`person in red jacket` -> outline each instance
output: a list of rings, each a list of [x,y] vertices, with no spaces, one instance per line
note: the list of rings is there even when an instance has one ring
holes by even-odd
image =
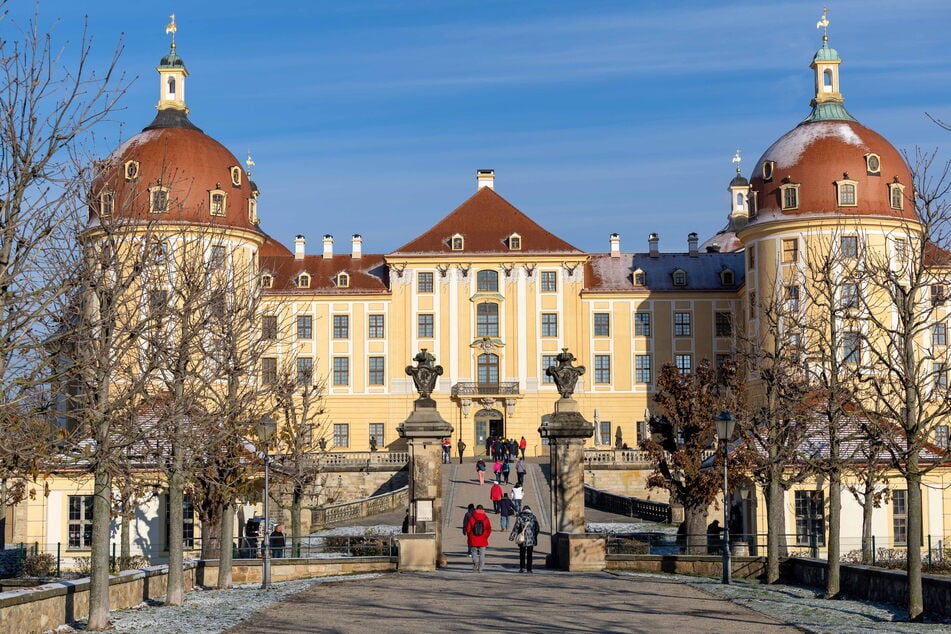
[[[490,489],[490,499],[493,504],[493,509],[496,514],[498,514],[500,509],[499,504],[503,496],[503,491],[501,485],[497,482],[493,483]]]
[[[488,540],[492,530],[491,522],[487,516],[482,505],[478,505],[475,511],[469,519],[466,528],[467,542],[471,552],[473,566],[473,570],[481,573],[483,571],[485,562],[485,552],[488,545]]]

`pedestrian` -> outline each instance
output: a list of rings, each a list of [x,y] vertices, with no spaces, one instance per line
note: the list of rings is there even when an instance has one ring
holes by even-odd
[[[467,535],[467,528],[469,520],[475,512],[475,506],[473,503],[469,503],[462,524],[461,528],[463,535]],[[472,556],[472,549],[470,546],[467,550],[467,556],[471,558]]]
[[[459,456],[459,464],[463,464],[463,457],[465,450],[467,446],[465,442],[460,438],[457,443],[457,447]]]
[[[526,437],[522,436],[519,442],[519,447],[521,454],[521,458],[524,459],[527,446],[527,442]]]
[[[503,496],[503,492],[500,483],[495,482],[490,489],[490,499],[493,504],[493,508],[495,513],[499,513],[499,502]]]
[[[524,495],[524,491],[521,483],[516,483],[512,490],[512,500],[516,508],[516,511],[519,512],[522,510],[522,502]]]
[[[511,468],[511,464],[509,460],[505,460],[502,464],[502,473],[503,479],[505,484],[509,484],[509,479]]]
[[[286,538],[283,529],[283,525],[276,525],[269,537],[269,546],[271,550],[271,558],[283,558],[286,544]]]
[[[482,505],[478,505],[475,511],[468,521],[466,528],[467,542],[472,556],[473,570],[481,573],[483,571],[485,562],[485,553],[489,537],[492,531],[491,523],[485,513]]]
[[[514,503],[509,497],[508,493],[503,493],[503,498],[499,501],[500,530],[508,530],[510,523],[510,516],[516,514]]]
[[[448,437],[443,439],[442,444],[443,455],[442,456],[442,461],[445,465],[451,462],[451,441]]]
[[[496,459],[493,467],[493,471],[495,476],[495,483],[501,483],[502,466],[503,462],[499,459]]]
[[[486,468],[486,464],[482,457],[480,457],[476,464],[477,473],[480,485],[484,485],[484,479]]]
[[[519,572],[533,573],[533,549],[537,542],[537,536],[539,532],[539,524],[530,507],[526,505],[518,515],[514,526],[509,536],[509,541],[515,541],[519,547]]]
[[[491,455],[491,450],[493,443],[493,438],[494,437],[490,436],[485,439],[485,453],[486,457]]]
[[[405,534],[409,533],[410,518],[409,509],[407,509],[402,523],[401,532]]]
[[[526,464],[523,458],[520,457],[515,466],[516,473],[517,477],[517,485],[521,486],[523,484],[526,472]]]

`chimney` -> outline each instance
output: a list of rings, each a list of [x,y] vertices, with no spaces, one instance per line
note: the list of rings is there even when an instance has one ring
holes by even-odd
[[[487,187],[494,190],[494,169],[479,169],[477,172],[477,191],[482,188]]]
[[[305,255],[305,239],[303,235],[297,235],[294,242],[295,246],[295,260],[303,260]]]
[[[360,259],[362,256],[362,238],[360,234],[353,234],[352,239],[352,259]]]
[[[688,236],[688,246],[689,256],[694,257],[698,257],[698,237],[697,233],[691,232]]]
[[[648,240],[649,244],[649,253],[650,257],[655,258],[659,256],[659,235],[656,233],[651,233]]]
[[[331,259],[333,256],[333,236],[329,234],[325,234],[323,237],[323,259]]]
[[[610,252],[612,258],[620,258],[620,237],[618,233],[612,233],[610,236]]]

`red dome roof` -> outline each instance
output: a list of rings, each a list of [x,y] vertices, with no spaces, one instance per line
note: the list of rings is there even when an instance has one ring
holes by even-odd
[[[252,183],[234,155],[218,142],[190,124],[183,114],[175,113],[180,122],[162,126],[153,124],[121,145],[104,163],[104,169],[94,182],[90,221],[98,218],[100,194],[106,190],[114,193],[114,213],[116,217],[144,221],[179,222],[231,227],[260,232],[249,216],[249,201],[252,197]],[[150,211],[150,189],[159,186],[168,189],[167,211],[158,214]],[[223,214],[211,215],[211,190],[221,190],[225,195]],[[129,161],[134,161],[134,177],[129,178]],[[236,175],[239,184],[235,185],[232,179],[232,168],[238,168]]]
[[[757,214],[749,223],[764,222],[782,217],[809,216],[818,214],[839,215],[871,215],[917,219],[909,198],[912,192],[912,176],[904,158],[886,139],[872,130],[854,121],[839,120],[813,121],[807,120],[780,138],[764,153],[755,166],[750,182],[756,196]],[[842,206],[838,204],[836,181],[856,181],[856,206]],[[781,188],[786,183],[799,184],[798,205],[796,209],[782,209]],[[897,181],[906,187],[903,210],[891,207],[889,184]],[[866,157],[870,154],[876,154],[880,161],[880,173],[871,174]],[[764,179],[764,165],[773,162],[772,179]]]

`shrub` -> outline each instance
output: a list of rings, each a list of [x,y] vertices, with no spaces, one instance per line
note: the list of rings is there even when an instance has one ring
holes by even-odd
[[[80,578],[89,576],[91,572],[91,557],[78,557],[73,560],[73,565],[71,572]]]
[[[40,553],[26,556],[21,566],[21,574],[28,577],[44,577],[51,576],[55,570],[56,566],[56,557],[50,553]]]
[[[134,570],[148,567],[150,563],[147,557],[142,555],[134,555],[127,557],[120,557],[118,561],[119,570]]]

